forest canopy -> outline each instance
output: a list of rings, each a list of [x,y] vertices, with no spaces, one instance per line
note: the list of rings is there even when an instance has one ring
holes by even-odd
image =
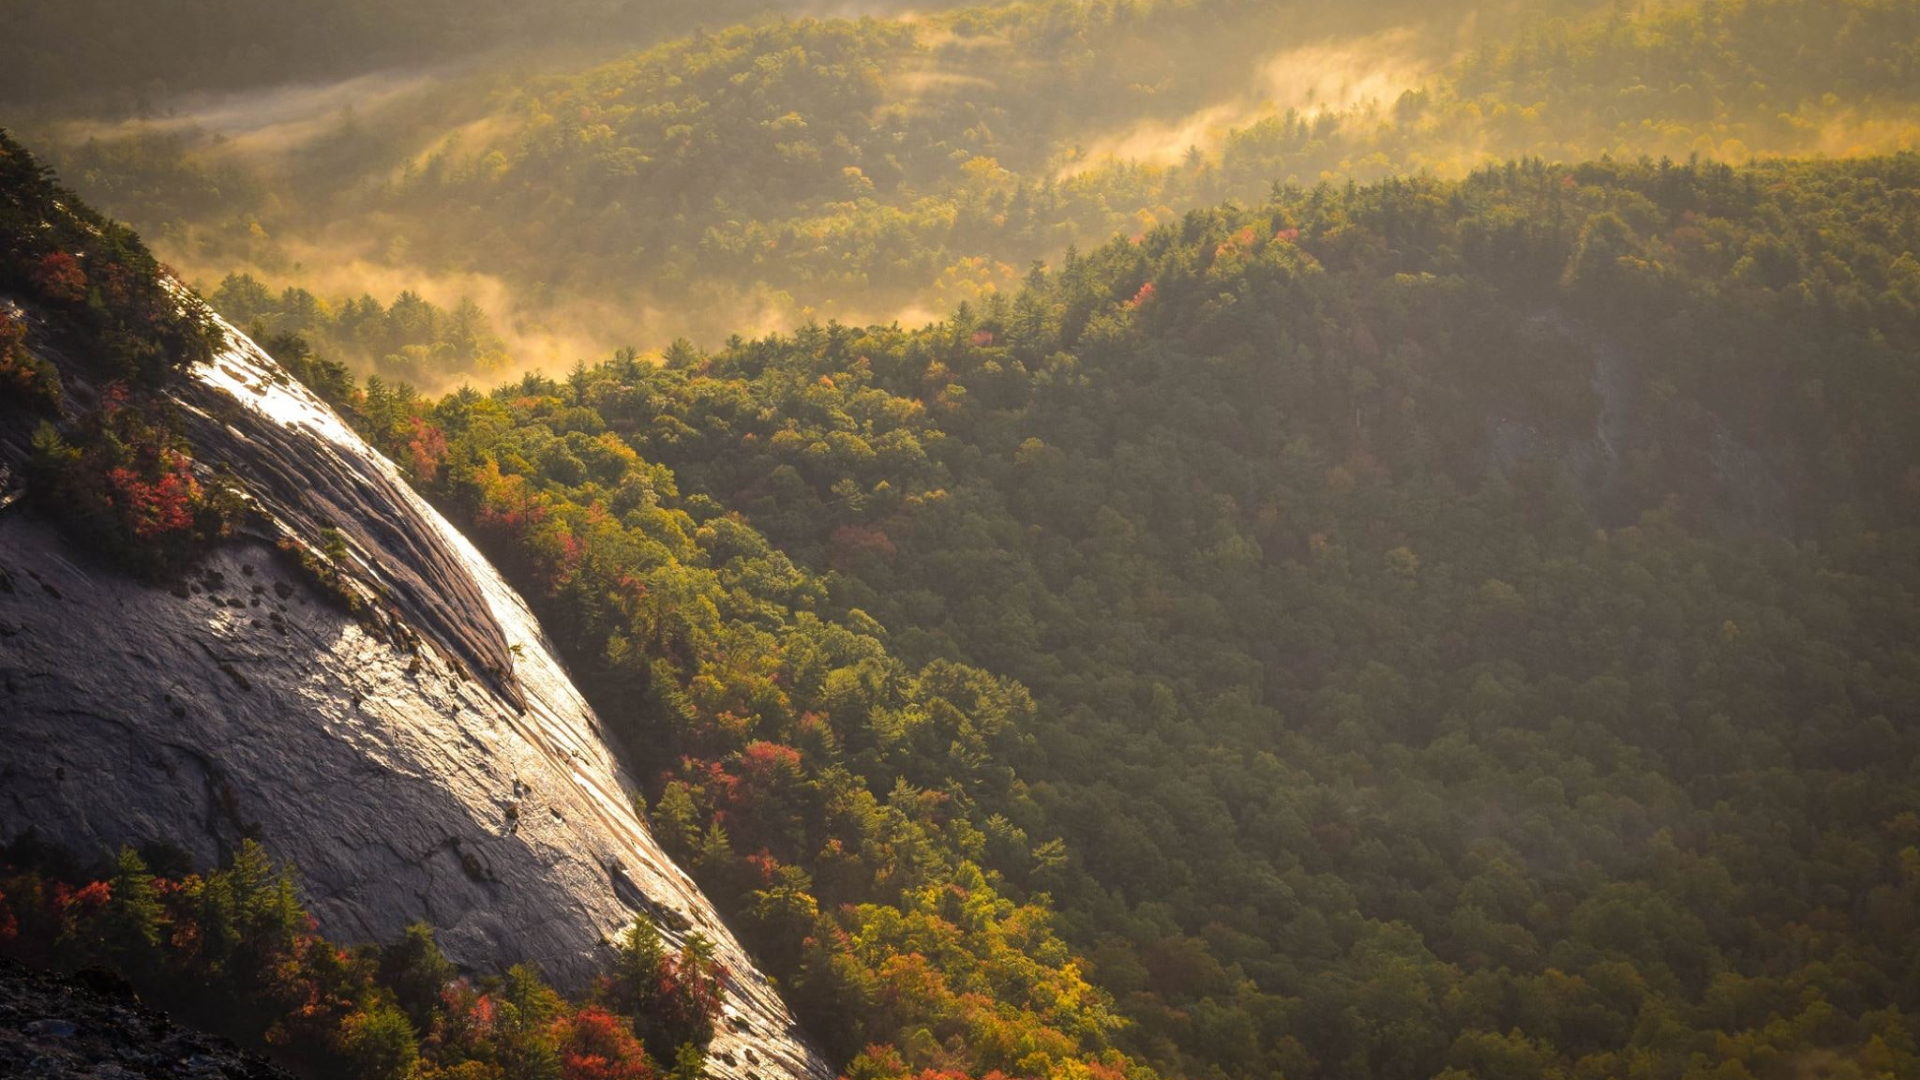
[[[850,1080],[1883,1080],[1920,1074],[1920,154],[1920,0],[1724,0],[1636,5],[1298,4],[1276,0],[1040,0],[887,15],[756,19],[593,57],[455,71],[338,111],[324,92],[253,128],[218,110],[55,104],[32,119],[72,183],[127,219],[381,449],[527,595],[580,687],[638,766],[647,821],[765,968],[832,1065]],[[62,263],[35,247],[7,279],[106,320]],[[391,1004],[365,953],[351,971],[366,1004]],[[104,218],[96,240],[156,262]],[[6,368],[43,405],[59,391]]]
[[[569,374],[428,399],[374,381],[344,403],[530,592],[588,690],[650,761],[653,824],[749,936],[824,1044],[861,1077],[934,1069],[1056,1076],[1072,1061],[1178,1077],[1776,1077],[1815,1061],[1871,1078],[1914,1068],[1917,736],[1915,403],[1920,284],[1913,267],[1920,160],[1909,156],[1835,164],[1503,166],[1462,179],[1285,189],[1071,257],[1023,288],[918,331],[824,325],[705,351],[680,343],[656,366],[629,354]]]
[[[1265,198],[1271,185],[1429,173],[1449,177],[1525,155],[1564,163],[1645,155],[1744,163],[1753,156],[1834,155],[1913,149],[1920,126],[1920,7],[1909,0],[1751,0],[1621,7],[1570,2],[1493,7],[1378,3],[1330,9],[1268,0],[1164,0],[1158,3],[1049,1],[902,16],[762,20],[656,44],[603,64],[483,69],[413,82],[396,75],[341,108],[339,93],[235,103],[123,124],[45,115],[43,144],[82,192],[135,224],[209,291],[228,273],[246,269],[278,291],[300,285],[327,301],[413,290],[451,309],[466,295],[486,308],[527,365],[563,366],[581,353],[788,328],[809,318],[918,324],[963,303],[1018,289],[1030,263],[1173,222],[1189,209]],[[357,349],[337,357],[369,370],[386,356]]]

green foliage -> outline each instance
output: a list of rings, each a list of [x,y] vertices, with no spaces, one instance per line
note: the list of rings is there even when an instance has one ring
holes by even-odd
[[[632,1029],[657,1061],[675,1060],[677,1069],[684,1065],[685,1051],[691,1048],[696,1059],[713,1038],[720,1015],[722,994],[706,940],[695,931],[675,955],[669,955],[656,928],[644,917],[631,926],[619,943],[616,962],[603,987],[602,996],[615,1010],[636,1017]]]
[[[239,491],[225,478],[205,474],[196,467],[185,441],[173,432],[165,404],[155,399],[137,408],[123,387],[113,387],[99,405],[76,419],[65,437],[44,421],[36,428],[28,471],[37,504],[63,523],[81,544],[95,549],[129,570],[152,576],[179,569],[212,542],[226,536],[243,511]]]
[[[349,388],[345,366],[315,354],[310,341],[331,354],[353,358],[360,369],[388,379],[417,384],[466,377],[499,377],[511,363],[504,341],[494,332],[489,317],[470,300],[463,300],[451,313],[410,292],[402,292],[389,307],[368,295],[329,304],[302,288],[288,286],[277,297],[249,275],[230,273],[208,297],[209,303],[231,320],[252,325],[258,342],[296,377],[329,402],[340,404]]]
[[[32,457],[27,463],[37,504],[64,522],[78,539],[135,571],[152,574],[177,568],[209,542],[226,534],[240,509],[238,494],[224,481],[196,467],[158,391],[190,364],[207,361],[224,340],[217,324],[197,301],[170,280],[128,228],[102,217],[59,186],[25,149],[0,130],[0,290],[17,295],[28,307],[0,298],[0,417],[32,425]],[[62,426],[38,418],[63,414],[67,380],[47,354],[68,358],[67,377],[79,381],[78,397],[92,406]]]
[[[56,368],[48,361],[36,355],[27,345],[28,328],[25,322],[12,311],[0,306],[0,394],[22,402],[43,413],[58,414],[62,404],[62,384]]]
[[[1384,1078],[1900,1076],[1918,1072],[1920,839],[1918,640],[1920,321],[1920,160],[1745,161],[1758,155],[1912,146],[1915,13],[1911,0],[1755,0],[1581,13],[1490,42],[1393,100],[1295,110],[1252,101],[1170,159],[1101,161],[1101,136],[1190,127],[1307,25],[1290,6],[1035,2],[903,20],[769,22],[670,43],[577,75],[525,82],[457,139],[388,145],[350,133],[329,194],[195,234],[197,211],[151,203],[198,254],[229,258],[353,215],[380,222],[393,261],[464,272],[479,247],[544,309],[567,297],[613,297],[730,327],[754,312],[964,303],[934,327],[817,325],[707,351],[690,344],[431,400],[394,381],[506,367],[483,321],[408,296],[337,304],[229,277],[223,307],[380,372],[361,390],[290,337],[279,344],[529,594],[582,686],[643,763],[656,834],[699,877],[848,1076]],[[568,1050],[617,1038],[518,980],[442,995],[435,1037],[521,1075],[552,1075]],[[624,1030],[685,1071],[703,960],[638,928],[606,993],[648,1014]],[[83,152],[132,195],[215,177],[185,146]],[[59,247],[17,262],[20,286],[78,321],[93,271]]]
[[[1079,1069],[1331,1077],[1754,1074],[1803,1057],[1912,1067],[1911,898],[1913,695],[1916,434],[1907,419],[1920,319],[1899,283],[1920,236],[1904,201],[1920,163],[1900,157],[1839,164],[1507,166],[1462,179],[1292,189],[1099,248],[931,328],[815,326],[706,353],[683,345],[654,367],[627,353],[571,376],[428,400],[369,391],[358,421],[395,450],[431,424],[449,444],[430,491],[529,592],[586,688],[653,767],[652,820],[788,989],[811,1032],[854,1074],[1070,1075]]]
[[[317,547],[293,536],[283,536],[277,543],[277,548],[288,557],[291,566],[323,597],[348,614],[362,616],[368,612],[367,596],[351,576],[347,563],[349,553],[345,537],[338,529],[328,528],[320,530]]]
[[[624,702],[604,715],[659,765],[647,803],[662,843],[691,866],[784,983],[808,1030],[844,1061],[874,1041],[907,1044],[914,1068],[1019,1069],[1032,1076],[1071,1076],[1093,1068],[1140,1072],[1110,1045],[1118,1021],[1052,929],[1043,896],[1010,897],[1004,870],[1027,866],[1023,835],[1001,810],[1027,804],[1006,761],[1019,755],[1034,706],[1024,691],[979,670],[939,661],[912,670],[890,656],[872,619],[822,620],[813,612],[828,601],[826,581],[799,568],[711,499],[684,500],[670,471],[642,460],[622,437],[646,398],[665,404],[653,380],[668,374],[627,353],[563,383],[531,375],[488,396],[464,390],[433,403],[372,380],[350,414],[527,589],[566,650],[577,681],[598,700]],[[610,1000],[656,1017],[638,1031],[660,1060],[705,1037],[717,1001],[701,1002],[707,962],[691,944],[661,970],[659,948],[641,927],[628,939]],[[429,473],[412,448],[430,431],[445,445]],[[915,956],[923,941],[942,943],[936,957]],[[965,891],[967,905],[943,905],[947,891]]]
[[[63,147],[63,165],[93,193],[198,266],[259,265],[282,281],[344,234],[381,253],[382,266],[421,278],[485,271],[519,286],[493,315],[567,338],[573,324],[591,320],[603,341],[656,343],[681,332],[715,341],[744,326],[791,325],[810,317],[880,322],[1017,292],[1029,262],[1173,222],[1189,208],[1263,199],[1273,183],[1431,173],[1454,178],[1507,158],[1700,157],[1739,165],[1755,156],[1913,150],[1920,112],[1913,69],[1920,5],[1911,0],[1758,0],[1618,6],[1587,3],[1303,5],[1262,0],[1123,2],[1055,0],[893,18],[768,20],[665,43],[568,75],[503,80],[450,102],[428,95],[388,108],[403,119],[343,130],[290,159],[270,154],[249,170],[225,139],[136,134]],[[282,317],[339,360],[428,386],[505,369],[493,358],[419,339],[400,348],[321,333],[303,306],[284,303]],[[1454,58],[1455,19],[1475,16],[1466,54]],[[327,319],[359,321],[343,302]]]
[[[342,1056],[355,1077],[371,1080],[406,1080],[413,1075],[419,1060],[419,1049],[414,1027],[405,1013],[391,1003],[382,1001],[368,1009],[352,1014],[341,1024],[340,1037]]]
[[[249,333],[287,372],[292,378],[335,407],[348,405],[355,391],[355,384],[349,371],[345,365],[315,353],[303,336],[293,333],[268,333],[263,324],[255,321]]]
[[[416,1028],[424,1030],[428,1027],[442,988],[453,981],[457,973],[453,966],[441,953],[435,941],[432,928],[424,924],[414,924],[400,941],[380,949],[378,975],[380,982],[392,989],[397,1003]]]
[[[703,1029],[687,1029],[685,1001],[633,1003],[662,1012],[613,1013],[601,1004],[565,1002],[527,965],[514,966],[502,978],[461,978],[438,950],[429,927],[415,925],[398,943],[349,950],[320,937],[298,899],[291,867],[275,866],[261,847],[245,840],[227,869],[178,877],[155,875],[137,853],[123,848],[110,875],[81,884],[68,859],[25,843],[14,845],[0,862],[0,953],[34,965],[67,968],[102,966],[126,976],[141,994],[184,1019],[266,1051],[302,1075],[370,1080],[653,1080],[666,1072],[659,1062],[697,1063],[713,1033],[711,1015]],[[648,985],[677,980],[717,1010],[718,992],[710,977],[660,951]],[[664,1023],[687,1037],[653,1058],[627,1031]],[[616,982],[634,970],[629,963],[614,978]]]
[[[148,975],[161,946],[166,913],[156,881],[139,855],[129,848],[123,848],[119,854],[115,872],[109,882],[110,898],[103,914],[100,935],[105,949],[120,969]]]
[[[157,262],[130,229],[95,212],[58,184],[22,145],[0,130],[0,289],[35,298],[65,339],[61,343],[84,355],[99,374],[148,386],[158,385],[171,371],[209,359],[222,343],[221,332],[200,307],[165,279]]]

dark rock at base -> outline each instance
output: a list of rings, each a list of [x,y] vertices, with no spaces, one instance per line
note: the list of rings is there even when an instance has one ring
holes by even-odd
[[[226,1080],[294,1080],[291,1074],[256,1055],[237,1049],[228,1040],[174,1024],[169,1018],[133,999],[125,984],[106,972],[84,972],[70,978],[31,970],[11,961],[0,960],[0,1076],[72,1080],[108,1078],[160,1078],[201,1076]]]

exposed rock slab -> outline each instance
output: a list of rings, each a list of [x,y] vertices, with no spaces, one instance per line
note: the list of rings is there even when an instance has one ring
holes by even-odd
[[[55,530],[12,512],[0,522],[0,739],[0,836],[31,829],[78,852],[164,838],[211,862],[248,835],[297,865],[310,905],[327,933],[349,940],[392,940],[412,921],[432,922],[454,961],[481,970],[533,959],[559,984],[578,989],[606,966],[612,941],[643,908],[672,940],[696,929],[713,940],[729,974],[726,1013],[708,1071],[745,1080],[826,1075],[784,1005],[692,882],[661,851],[631,805],[632,780],[521,600],[467,541],[318,400],[234,331],[234,345],[180,394],[203,458],[232,469],[285,531],[312,542],[316,529],[334,525],[347,534],[356,558],[428,648],[372,630],[327,601],[265,540],[235,542],[214,553],[183,588],[158,588],[74,561]]]

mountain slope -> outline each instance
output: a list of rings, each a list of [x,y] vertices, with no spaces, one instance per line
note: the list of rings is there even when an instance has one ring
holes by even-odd
[[[1879,152],[1916,146],[1920,114],[1912,73],[1920,20],[1916,0],[1770,0],[1609,5],[1531,0],[1525,30],[1486,4],[1469,32],[1454,4],[1301,6],[1284,0],[1183,0],[1143,4],[1059,2],[985,6],[915,17],[763,22],[654,46],[609,63],[536,78],[497,72],[484,86],[354,90],[355,116],[339,119],[337,96],[268,128],[247,108],[193,110],[144,124],[51,124],[45,137],[81,189],[140,227],[209,287],[236,269],[315,291],[302,302],[216,303],[314,338],[331,356],[420,386],[486,380],[505,360],[418,336],[368,332],[361,291],[422,290],[448,308],[467,295],[491,312],[523,365],[571,363],[583,337],[603,345],[662,346],[677,334],[708,343],[817,318],[913,323],[964,301],[1017,290],[1030,262],[1146,230],[1192,208],[1263,200],[1273,181],[1446,175],[1524,155],[1569,163],[1607,155],[1718,159]]]
[[[1833,1075],[1918,1076],[1920,886],[1920,530],[1920,273],[1919,156],[1835,163],[1514,165],[1469,176],[1280,191],[1067,259],[1025,289],[917,330],[828,324],[644,364],[622,355],[570,375],[408,403],[370,386],[359,413],[396,453],[425,425],[447,435],[437,479],[424,485],[545,613],[590,700],[645,700],[615,725],[673,768],[645,777],[663,840],[752,935],[757,912],[796,889],[755,872],[775,861],[847,929],[856,976],[880,942],[927,955],[950,980],[1007,967],[931,950],[863,892],[832,821],[804,813],[853,770],[896,806],[932,805],[948,859],[977,852],[1013,901],[1045,893],[1060,936],[1121,1018],[1112,1044],[1162,1075],[1394,1080],[1474,1077],[1779,1076],[1831,1066]],[[715,625],[657,631],[687,595],[642,542],[671,545],[676,512],[709,540],[682,560],[722,569]],[[895,1078],[950,1061],[894,1018],[921,972],[903,962],[848,990],[896,1041]],[[993,673],[997,695],[898,709],[880,687],[944,682],[962,664]],[[809,620],[874,635],[865,657],[804,633]],[[651,586],[642,603],[592,605],[630,574]],[[643,482],[664,512],[633,514]],[[679,636],[673,652],[623,646]]]
[[[321,402],[237,331],[220,326],[226,344],[164,391],[188,436],[205,484],[227,473],[252,505],[241,524],[163,588],[77,552],[66,535],[22,510],[46,499],[30,480],[25,499],[0,517],[0,734],[10,745],[0,783],[0,839],[36,836],[81,853],[158,839],[209,863],[250,837],[295,862],[324,930],[342,937],[392,939],[413,922],[432,922],[454,961],[484,971],[531,959],[562,985],[584,986],[612,956],[606,944],[643,910],[676,942],[697,929],[728,971],[726,1015],[708,1063],[715,1075],[800,1077],[823,1072],[781,1001],[694,885],[660,850],[631,804],[632,781],[519,598],[463,538]],[[39,299],[0,297],[11,326],[26,326],[25,353],[57,370],[66,412],[118,398],[80,357]],[[11,391],[0,411],[0,449],[11,467],[24,469],[35,415]]]

